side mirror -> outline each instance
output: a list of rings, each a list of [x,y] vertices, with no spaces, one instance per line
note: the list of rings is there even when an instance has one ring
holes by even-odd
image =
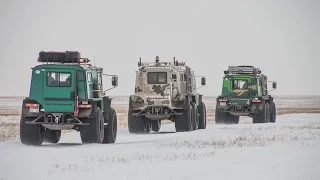
[[[275,82],[274,81],[272,85],[273,89],[276,89],[277,87],[277,83]]]
[[[118,77],[117,76],[113,76],[112,79],[112,86],[116,86],[114,87],[118,86]]]
[[[205,77],[202,77],[201,80],[201,85],[204,85],[202,86],[206,85],[206,81]]]

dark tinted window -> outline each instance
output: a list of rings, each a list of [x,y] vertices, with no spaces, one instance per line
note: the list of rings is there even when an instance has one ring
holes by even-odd
[[[47,86],[52,87],[70,87],[71,85],[71,73],[52,72],[47,72]]]
[[[166,84],[167,82],[167,73],[165,72],[148,72],[147,77],[148,84]]]
[[[172,74],[172,79],[175,80],[177,79],[177,75],[176,74]]]

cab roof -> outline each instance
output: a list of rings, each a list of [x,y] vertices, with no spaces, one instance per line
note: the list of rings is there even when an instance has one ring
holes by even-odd
[[[68,69],[76,69],[81,70],[79,69],[86,71],[90,69],[91,70],[99,70],[103,71],[101,67],[92,66],[89,62],[91,61],[87,58],[82,58],[80,54],[80,52],[76,51],[54,52],[56,51],[43,51],[39,52],[39,57],[37,58],[37,62],[43,63],[40,65],[38,65],[31,69],[47,68]]]

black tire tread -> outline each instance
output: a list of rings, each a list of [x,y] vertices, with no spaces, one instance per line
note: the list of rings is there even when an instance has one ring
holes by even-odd
[[[198,129],[206,129],[207,118],[206,117],[206,107],[204,103],[202,102],[200,102],[198,106],[199,116],[199,125]]]
[[[93,112],[94,114],[94,118],[90,119],[83,119],[82,121],[90,124],[87,126],[82,126],[80,129],[80,133],[81,139],[84,144],[96,143],[101,144],[103,140],[100,139],[100,121],[104,121],[104,118],[101,110],[98,106],[94,106]]]
[[[188,108],[187,109],[182,111],[183,113],[183,115],[177,116],[175,118],[175,126],[176,132],[180,132],[191,131],[192,129],[192,105],[190,104],[188,104]]]
[[[108,116],[107,118],[105,114],[105,120],[106,122],[106,118],[110,119],[108,125],[105,126],[104,133],[104,137],[103,142],[104,144],[115,143],[117,136],[117,115],[116,111],[112,108],[110,108],[109,117]]]
[[[135,134],[146,134],[150,133],[150,122],[149,124],[144,116],[132,116],[132,111],[129,110],[128,113],[128,129],[130,133]]]
[[[43,143],[44,139],[44,128],[40,125],[31,125],[24,123],[27,121],[31,121],[34,119],[30,118],[26,118],[21,115],[20,120],[20,140],[22,144],[27,145],[35,146],[39,146]]]
[[[58,143],[61,137],[61,130],[53,130],[47,129],[44,133],[44,140],[45,142],[54,143]]]
[[[199,113],[198,108],[194,102],[191,102],[193,113],[192,114],[192,130],[198,130],[199,124]]]

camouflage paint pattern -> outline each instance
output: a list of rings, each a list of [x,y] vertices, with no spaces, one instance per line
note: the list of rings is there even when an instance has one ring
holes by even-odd
[[[258,87],[259,89],[257,82],[257,78],[256,76],[246,75],[231,75],[224,77],[223,82],[222,92],[221,96],[228,98],[231,103],[237,103],[241,104],[246,103],[247,105],[248,100],[257,97],[258,93]],[[248,87],[243,89],[241,88],[233,89],[233,80],[245,80],[248,82],[247,86]]]
[[[178,103],[172,103],[171,99],[179,93],[182,95],[181,88],[185,88],[185,82],[180,81],[179,71],[183,71],[185,69],[182,67],[169,67],[171,66],[163,68],[156,68],[152,67],[152,68],[147,67],[140,69],[136,71],[135,94],[131,96],[133,102],[132,104],[134,109],[142,109],[148,106],[152,106],[156,105],[163,106],[168,106],[172,108],[175,108],[171,106]],[[167,72],[167,84],[148,84],[147,79],[147,72]],[[174,80],[172,80],[172,74],[175,74],[177,78]]]

